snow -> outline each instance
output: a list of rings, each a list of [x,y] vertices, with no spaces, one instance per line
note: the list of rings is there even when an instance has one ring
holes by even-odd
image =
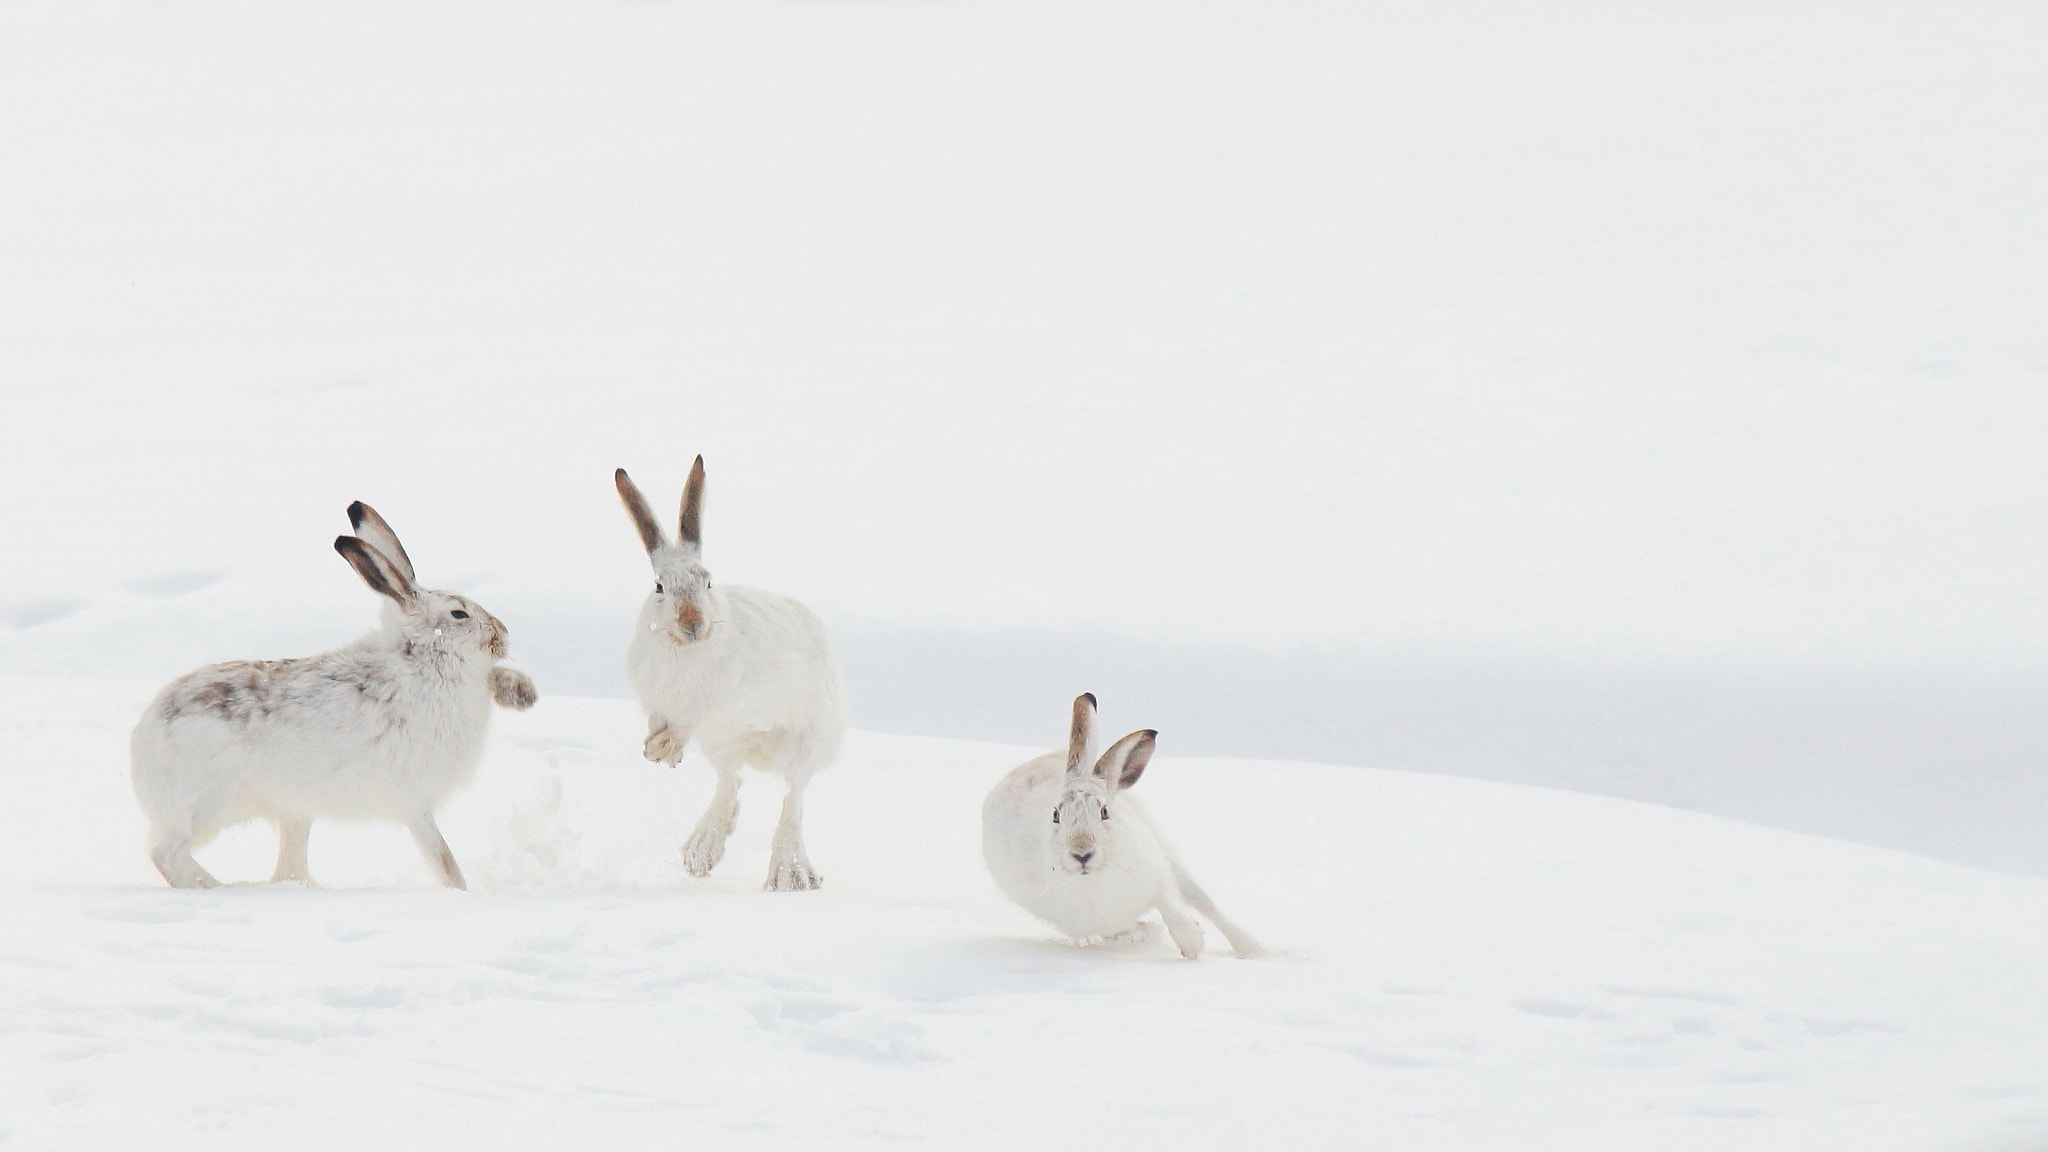
[[[488,1147],[1023,1148],[1076,1138],[1118,1147],[1546,1147],[1582,1149],[2019,1148],[2048,1137],[2038,956],[2048,939],[2048,884],[1614,799],[1393,771],[1161,756],[1138,787],[1218,902],[1282,953],[1266,961],[1178,958],[1161,928],[1141,944],[1076,948],[1003,901],[980,867],[976,812],[987,786],[1034,749],[856,732],[843,760],[812,787],[809,827],[826,888],[806,895],[761,893],[774,782],[752,777],[732,853],[709,880],[685,878],[676,852],[713,775],[694,755],[677,772],[636,758],[639,717],[630,702],[559,697],[500,720],[484,772],[442,821],[474,890],[434,889],[401,829],[320,824],[312,846],[318,889],[266,886],[273,840],[255,825],[201,853],[210,869],[245,884],[207,893],[167,891],[151,873],[119,760],[149,685],[11,678],[0,695],[7,807],[0,814],[7,934],[0,946],[0,1124],[17,1147]]]

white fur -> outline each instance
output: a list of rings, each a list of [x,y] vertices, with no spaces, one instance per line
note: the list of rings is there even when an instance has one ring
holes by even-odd
[[[473,777],[481,761],[494,694],[513,708],[532,703],[532,684],[518,671],[494,666],[505,653],[505,626],[472,601],[454,594],[412,586],[410,564],[368,549],[392,590],[378,630],[340,649],[308,658],[214,664],[176,679],[154,698],[131,735],[131,776],[138,801],[151,826],[150,855],[168,882],[183,888],[219,883],[191,855],[226,827],[257,817],[272,820],[280,829],[280,854],[273,881],[308,881],[307,841],[314,817],[391,820],[405,824],[447,885],[462,888],[465,881],[432,817],[438,803]]]
[[[983,858],[999,888],[1025,909],[1076,940],[1119,937],[1138,929],[1141,917],[1157,908],[1182,956],[1193,960],[1202,952],[1203,936],[1193,913],[1204,915],[1226,936],[1238,957],[1249,958],[1265,954],[1257,940],[1224,916],[1178,860],[1141,803],[1125,791],[1141,775],[1156,733],[1130,733],[1090,765],[1094,698],[1085,695],[1075,701],[1075,721],[1067,753],[1051,752],[1011,769],[990,792],[983,806]]]
[[[689,538],[697,520],[686,512],[679,538],[672,543],[646,520],[644,502],[622,470],[616,475],[619,489],[647,541],[657,589],[645,598],[627,653],[626,669],[650,722],[643,753],[648,759],[676,764],[689,740],[695,739],[719,775],[714,797],[683,848],[684,867],[694,875],[707,875],[719,862],[735,823],[744,766],[782,776],[788,788],[774,836],[766,888],[778,891],[815,889],[823,881],[808,859],[802,839],[802,796],[812,776],[836,758],[847,722],[843,695],[821,621],[798,601],[760,589],[714,585],[701,563],[699,543]],[[689,487],[701,507],[702,465],[700,457]]]

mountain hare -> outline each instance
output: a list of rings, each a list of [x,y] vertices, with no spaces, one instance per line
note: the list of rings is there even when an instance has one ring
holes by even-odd
[[[1141,776],[1154,751],[1156,731],[1144,730],[1122,737],[1089,766],[1096,702],[1091,693],[1075,699],[1067,751],[1048,753],[1010,770],[988,795],[983,808],[983,847],[986,864],[1001,890],[1027,910],[1075,939],[1118,936],[1136,929],[1142,916],[1157,907],[1183,958],[1195,959],[1203,948],[1203,933],[1192,912],[1200,912],[1220,929],[1240,958],[1258,957],[1264,950],[1249,934],[1222,915],[1208,895],[1175,858],[1138,800],[1124,794]]]
[[[783,776],[788,787],[774,836],[766,888],[774,891],[815,890],[823,880],[808,861],[802,840],[802,793],[810,778],[836,757],[846,725],[845,704],[821,621],[798,601],[759,589],[714,585],[701,561],[701,521],[705,476],[701,455],[691,469],[683,497],[677,540],[669,543],[641,492],[621,468],[614,482],[654,568],[654,584],[641,610],[627,654],[626,669],[650,722],[642,753],[650,760],[677,764],[689,739],[695,737],[719,775],[713,799],[683,848],[683,864],[692,875],[705,876],[720,862],[736,818],[743,765]]]
[[[376,511],[358,501],[348,511],[358,535],[337,537],[333,546],[385,601],[380,629],[340,649],[307,658],[232,662],[207,666],[171,682],[150,704],[131,735],[131,775],[138,802],[151,824],[151,859],[170,885],[211,888],[219,883],[191,855],[224,828],[259,816],[277,823],[281,849],[272,881],[308,881],[307,850],[313,818],[380,819],[403,822],[447,886],[464,888],[462,875],[434,820],[434,807],[473,777],[482,758],[492,702],[520,710],[535,703],[534,685],[523,673],[495,664],[507,654],[507,628],[475,602],[456,594],[418,588],[410,558]]]

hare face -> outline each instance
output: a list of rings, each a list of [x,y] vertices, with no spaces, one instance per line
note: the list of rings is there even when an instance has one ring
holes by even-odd
[[[508,656],[508,629],[501,621],[472,600],[458,594],[424,589],[419,591],[412,605],[405,610],[407,629],[424,641],[429,637],[439,646],[480,652],[495,660]]]
[[[1112,795],[1101,781],[1090,777],[1070,777],[1051,818],[1051,857],[1057,870],[1074,875],[1086,875],[1106,867],[1113,853],[1111,810]]]
[[[678,645],[690,645],[710,637],[718,614],[710,578],[701,561],[701,532],[705,474],[702,456],[695,459],[685,489],[674,540],[665,533],[641,492],[622,468],[615,471],[615,486],[654,567],[655,583],[648,602],[650,631],[663,632]]]
[[[655,607],[655,626],[662,628],[678,644],[691,644],[710,638],[716,622],[713,607],[714,594],[710,576],[693,550],[667,549],[668,554],[656,557],[655,582],[651,593]]]
[[[1111,804],[1117,793],[1137,782],[1152,754],[1158,733],[1148,728],[1122,737],[1089,766],[1097,701],[1092,694],[1085,693],[1074,700],[1062,794],[1052,816],[1052,857],[1054,869],[1073,875],[1085,875],[1107,867],[1112,857]]]

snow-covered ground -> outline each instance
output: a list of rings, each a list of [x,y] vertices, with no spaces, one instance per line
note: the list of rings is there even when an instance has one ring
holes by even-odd
[[[321,890],[259,885],[174,893],[152,876],[121,766],[125,733],[151,686],[18,678],[0,683],[0,784],[15,801],[0,809],[0,1125],[11,1147],[1038,1148],[1071,1140],[1127,1148],[1713,1149],[2019,1150],[2048,1142],[2048,1000],[2038,970],[2048,939],[2048,884],[1623,801],[1391,771],[1163,756],[1139,786],[1220,901],[1283,953],[1268,961],[1177,957],[1162,933],[1138,945],[1074,948],[1005,903],[982,872],[976,835],[979,797],[1032,749],[861,733],[811,792],[812,853],[829,880],[815,895],[761,893],[773,782],[751,781],[734,850],[710,880],[683,877],[676,850],[712,775],[694,756],[677,772],[639,760],[633,704],[565,697],[501,720],[485,772],[442,822],[475,890],[435,890],[400,829],[320,826],[312,852]],[[274,842],[253,826],[201,855],[225,879],[267,877]]]

